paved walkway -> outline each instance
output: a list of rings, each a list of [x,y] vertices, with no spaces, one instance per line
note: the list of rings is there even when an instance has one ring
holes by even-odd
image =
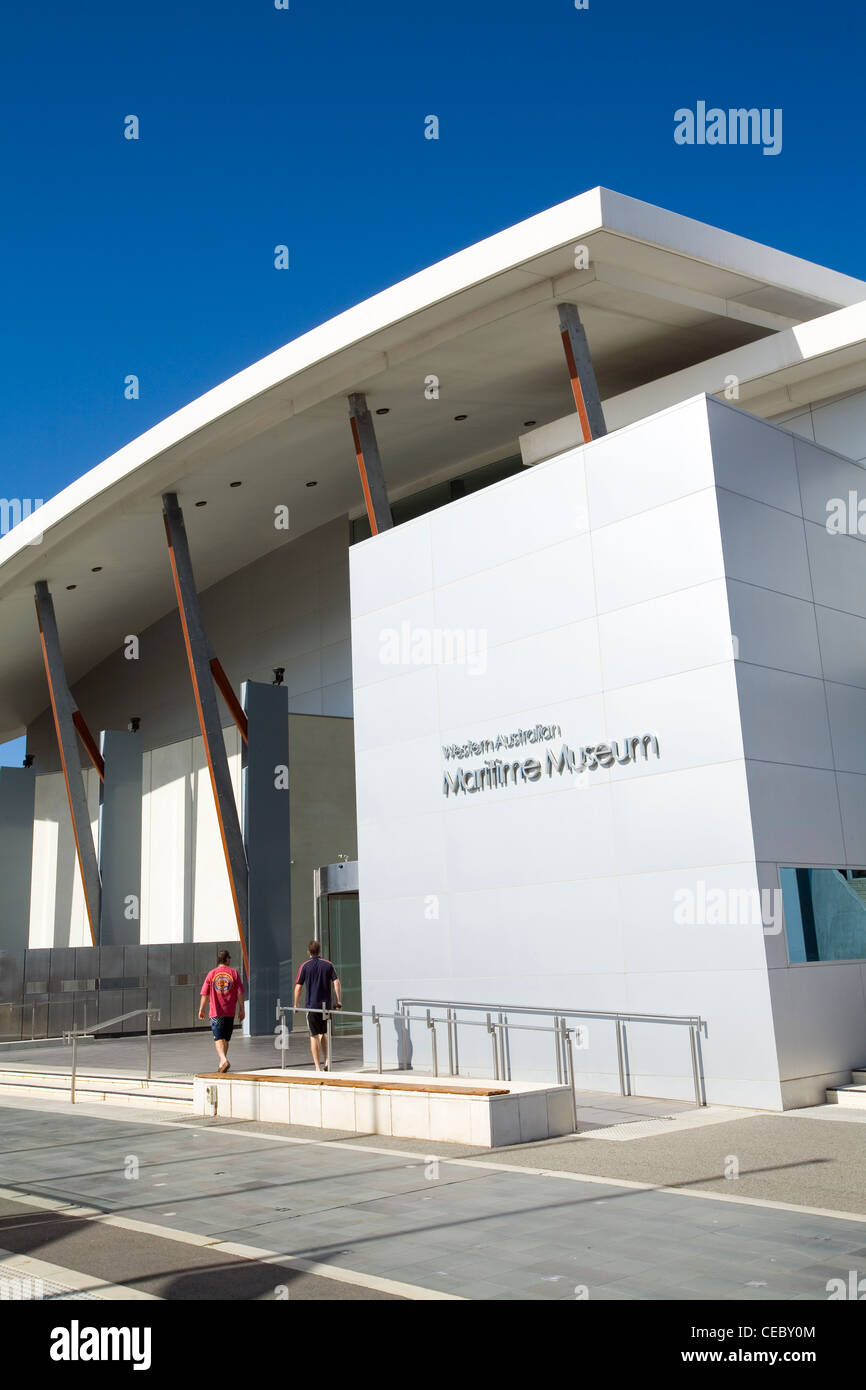
[[[866,1273],[866,1220],[779,1208],[748,1184],[768,1184],[767,1191],[826,1196],[829,1188],[815,1177],[839,1169],[835,1190],[839,1201],[857,1197],[859,1177],[842,1178],[864,1133],[860,1125],[760,1116],[622,1144],[582,1137],[473,1156],[454,1147],[315,1133],[238,1121],[167,1121],[135,1112],[108,1115],[104,1109],[3,1101],[0,1131],[0,1185],[10,1206],[0,1211],[0,1248],[13,1249],[18,1238],[34,1257],[163,1297],[210,1297],[216,1280],[225,1296],[264,1298],[279,1296],[270,1261],[279,1260],[279,1285],[295,1297],[396,1296],[515,1300],[627,1299],[826,1300],[828,1280]],[[15,1200],[15,1193],[60,1206],[48,1213]],[[740,1179],[722,1177],[728,1157],[739,1159]],[[679,1181],[683,1190],[657,1190],[646,1184]],[[133,1248],[132,1230],[158,1246]],[[161,1264],[170,1248],[180,1269]],[[322,1278],[337,1289],[321,1294]],[[203,1264],[189,1265],[190,1249]]]

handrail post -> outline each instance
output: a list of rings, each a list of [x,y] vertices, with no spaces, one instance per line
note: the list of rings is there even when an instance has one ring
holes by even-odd
[[[562,1086],[563,1082],[563,1048],[562,1031],[563,1021],[558,1012],[553,1015],[553,1046],[556,1050],[556,1082],[557,1086]]]
[[[626,1094],[622,1032],[621,1018],[617,1017],[615,1021],[618,1066],[620,1087],[620,1095],[624,1097]]]
[[[398,1070],[408,1070],[409,1032],[408,1026],[409,1020],[407,1007],[404,1003],[401,1013],[401,1051],[402,1055],[399,1062]]]
[[[72,1045],[72,1063],[71,1074],[70,1097],[70,1103],[75,1104],[75,1089],[77,1062],[77,1035],[73,1032],[71,1037]]]
[[[689,1028],[689,1033],[691,1057],[695,1092],[695,1099],[696,1107],[702,1107],[703,1101],[701,1091],[697,1049],[696,1025],[692,1024]]]
[[[146,1080],[150,1083],[152,1068],[152,1011],[148,1008],[146,1016]]]
[[[286,1008],[280,1005],[280,1042],[281,1064],[281,1070],[286,1070],[286,1057],[288,1036],[286,1024]]]
[[[492,1022],[492,1014],[486,1013],[487,1031],[491,1035],[493,1055],[493,1079],[498,1080],[500,1079],[499,1073],[498,1050],[495,1025]]]
[[[454,1076],[454,1058],[452,1025],[453,1011],[449,1006],[446,1012],[449,1072],[449,1076]]]
[[[327,1054],[327,1070],[331,1072],[333,1062],[332,1043],[333,1039],[332,1034],[332,1012],[329,1010],[322,1010],[325,1016],[326,1022]]]
[[[381,1018],[377,1012],[375,1006],[371,1006],[371,1014],[374,1025],[376,1029],[376,1042],[377,1072],[381,1075],[383,1068],[381,1026]]]
[[[433,1075],[437,1078],[439,1074],[438,1065],[438,1050],[436,1028],[436,1020],[432,1018],[429,1008],[426,1012],[427,1027],[431,1030],[432,1035],[431,1039],[432,1053]]]
[[[566,1049],[566,1059],[570,1088],[573,1124],[573,1132],[578,1133],[578,1117],[573,1048],[573,1037],[572,1030],[565,1026],[563,1031],[564,1035],[563,1039]]]
[[[508,1079],[508,1073],[506,1047],[505,1026],[505,1016],[501,1010],[498,1015],[500,1059],[500,1075],[503,1080]]]

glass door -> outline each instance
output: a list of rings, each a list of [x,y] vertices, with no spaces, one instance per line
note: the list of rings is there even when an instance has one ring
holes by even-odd
[[[350,1017],[335,1016],[332,1027],[336,1033],[361,1033],[361,1019],[350,1015],[362,1011],[361,953],[360,948],[360,921],[357,862],[343,861],[314,871],[314,919],[316,923],[316,936],[321,942],[323,956],[333,962],[341,983],[343,1008]]]
[[[359,900],[357,892],[330,894],[324,899],[322,916],[323,938],[323,952],[333,963],[341,983],[343,1008],[350,1013],[359,1013],[362,1009]],[[361,1019],[349,1016],[344,1018],[338,1015],[333,1021],[334,1032],[358,1034],[361,1030]]]

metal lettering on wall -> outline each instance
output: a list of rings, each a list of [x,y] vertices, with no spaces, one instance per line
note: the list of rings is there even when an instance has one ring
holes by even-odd
[[[539,781],[545,776],[579,775],[588,772],[636,763],[641,756],[647,762],[651,750],[656,758],[660,757],[659,737],[650,733],[572,749],[564,741],[557,752],[551,741],[561,738],[561,726],[537,724],[532,730],[521,730],[487,739],[443,746],[443,754],[446,760],[497,753],[501,750],[530,744],[547,743],[547,748],[538,756],[512,760],[496,756],[486,758],[480,766],[444,771],[442,791],[446,797]]]

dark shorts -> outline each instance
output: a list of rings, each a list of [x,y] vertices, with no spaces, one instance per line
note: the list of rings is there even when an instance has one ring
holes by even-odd
[[[225,1016],[221,1017],[210,1018],[210,1024],[214,1041],[221,1040],[227,1042],[231,1039],[234,1025],[234,1018]]]
[[[311,1012],[307,1014],[310,1034],[316,1036],[326,1035],[327,1030],[327,1022],[321,1012]]]

